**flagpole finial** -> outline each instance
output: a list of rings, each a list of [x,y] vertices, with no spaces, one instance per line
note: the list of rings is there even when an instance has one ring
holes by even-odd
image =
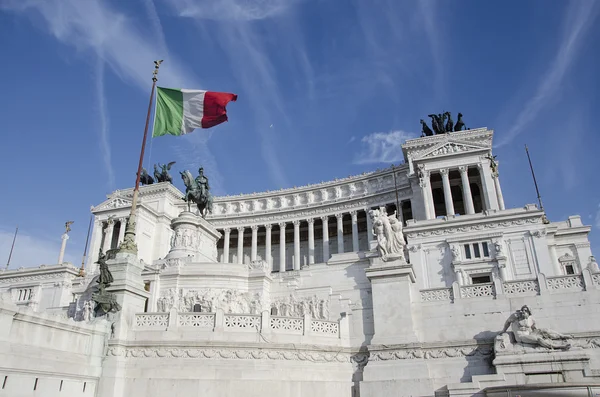
[[[154,62],[155,66],[155,70],[153,72],[153,77],[152,79],[155,83],[158,79],[157,78],[157,76],[159,69],[160,66],[163,61],[164,60],[155,60]]]

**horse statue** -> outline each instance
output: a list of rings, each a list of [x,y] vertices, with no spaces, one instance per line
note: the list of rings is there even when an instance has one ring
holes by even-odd
[[[458,119],[454,127],[454,131],[461,131],[465,126],[465,124],[462,117],[463,117],[462,113],[458,113]]]
[[[149,185],[154,183],[154,179],[150,176],[145,168],[142,168],[142,171],[140,177],[140,183],[144,185]]]
[[[453,121],[451,117],[451,113],[449,112],[445,112],[446,117],[447,115],[447,120],[445,128],[446,133],[447,132],[452,132],[453,130],[453,125],[454,127]]]
[[[422,125],[422,136],[430,136],[434,135],[431,129],[427,126],[426,122],[422,119],[421,118],[420,122]]]
[[[205,218],[208,213],[212,213],[213,201],[212,195],[210,194],[208,185],[207,178],[203,176],[202,171],[200,177],[195,179],[189,170],[185,170],[184,172],[179,172],[186,188],[185,195],[182,199],[188,203],[188,211],[190,211],[190,202],[196,203],[196,204],[201,216]],[[206,180],[203,186],[196,181],[202,179]]]

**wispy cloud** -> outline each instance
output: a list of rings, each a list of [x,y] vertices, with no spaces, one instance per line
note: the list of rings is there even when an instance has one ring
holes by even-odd
[[[205,29],[203,23],[198,23],[198,28],[206,41],[217,44],[229,59],[230,67],[242,90],[241,94],[251,98],[260,92],[262,99],[248,102],[253,114],[255,130],[260,138],[262,157],[272,180],[279,186],[287,186],[288,182],[280,163],[279,152],[276,148],[279,138],[276,131],[293,132],[292,124],[287,116],[275,66],[272,62],[264,38],[258,29],[274,29],[273,33],[278,37],[285,37],[290,39],[287,47],[294,50],[287,57],[293,65],[300,64],[305,74],[311,74],[311,67],[305,55],[302,43],[295,36],[293,21],[283,26],[275,24],[258,27],[253,21],[270,18],[283,14],[298,1],[255,0],[251,1],[229,0],[217,2],[207,1],[169,0],[170,4],[179,16],[192,18],[198,21],[208,19],[213,20],[214,28]],[[275,122],[282,125],[281,129],[268,128]],[[286,49],[280,49],[285,54]]]
[[[596,228],[600,229],[600,204],[598,204],[597,213],[596,211],[595,220],[595,224]]]
[[[210,0],[172,0],[172,2],[178,9],[181,16],[215,20],[254,21],[276,16],[283,13],[298,0],[223,0],[216,1]]]
[[[587,32],[598,13],[598,2],[593,0],[571,1],[565,16],[562,36],[556,54],[549,67],[540,80],[534,94],[523,106],[515,121],[507,131],[497,142],[498,147],[508,144],[523,131],[533,121],[537,118],[539,114],[553,98],[560,89],[561,84],[570,67],[576,58],[579,50]]]
[[[154,59],[163,59],[165,54],[150,40],[140,26],[136,26],[135,21],[125,14],[110,7],[106,1],[96,0],[5,0],[0,5],[2,9],[19,13],[36,13],[42,17],[49,32],[62,43],[73,46],[81,51],[92,50],[125,82],[135,84],[148,91]],[[169,58],[167,67],[161,69],[161,82],[173,86],[182,86],[183,81],[188,84],[197,79],[175,59]]]
[[[403,158],[401,146],[407,139],[412,139],[418,137],[418,135],[400,130],[397,130],[386,133],[378,132],[364,136],[361,140],[362,147],[360,152],[354,157],[354,164],[389,163],[400,162]]]
[[[115,190],[115,181],[114,170],[112,164],[112,158],[109,133],[109,118],[107,114],[106,103],[104,88],[104,62],[102,58],[98,56],[96,64],[96,89],[98,106],[98,110],[100,121],[100,145],[104,164],[108,180],[108,186],[110,190]]]
[[[30,234],[26,230],[20,229],[15,244],[9,269],[15,269],[21,267],[30,267],[42,264],[56,264],[58,258],[60,247],[60,237],[54,241]],[[0,226],[0,252],[1,268],[4,269],[9,255],[14,235],[14,229],[6,227]],[[76,257],[70,253],[67,245],[67,250],[65,256],[64,261],[76,264]]]

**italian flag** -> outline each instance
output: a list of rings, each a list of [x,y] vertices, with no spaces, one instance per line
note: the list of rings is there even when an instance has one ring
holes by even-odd
[[[157,87],[157,91],[153,133],[153,137],[169,134],[178,136],[192,132],[195,128],[210,128],[228,120],[225,106],[231,101],[236,101],[237,95],[229,93],[215,92],[200,90],[176,89]]]

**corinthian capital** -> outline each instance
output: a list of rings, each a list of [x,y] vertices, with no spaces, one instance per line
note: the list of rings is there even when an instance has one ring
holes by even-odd
[[[440,169],[439,171],[442,176],[443,177],[447,177],[449,173],[449,169],[447,168],[442,168],[444,169]]]

